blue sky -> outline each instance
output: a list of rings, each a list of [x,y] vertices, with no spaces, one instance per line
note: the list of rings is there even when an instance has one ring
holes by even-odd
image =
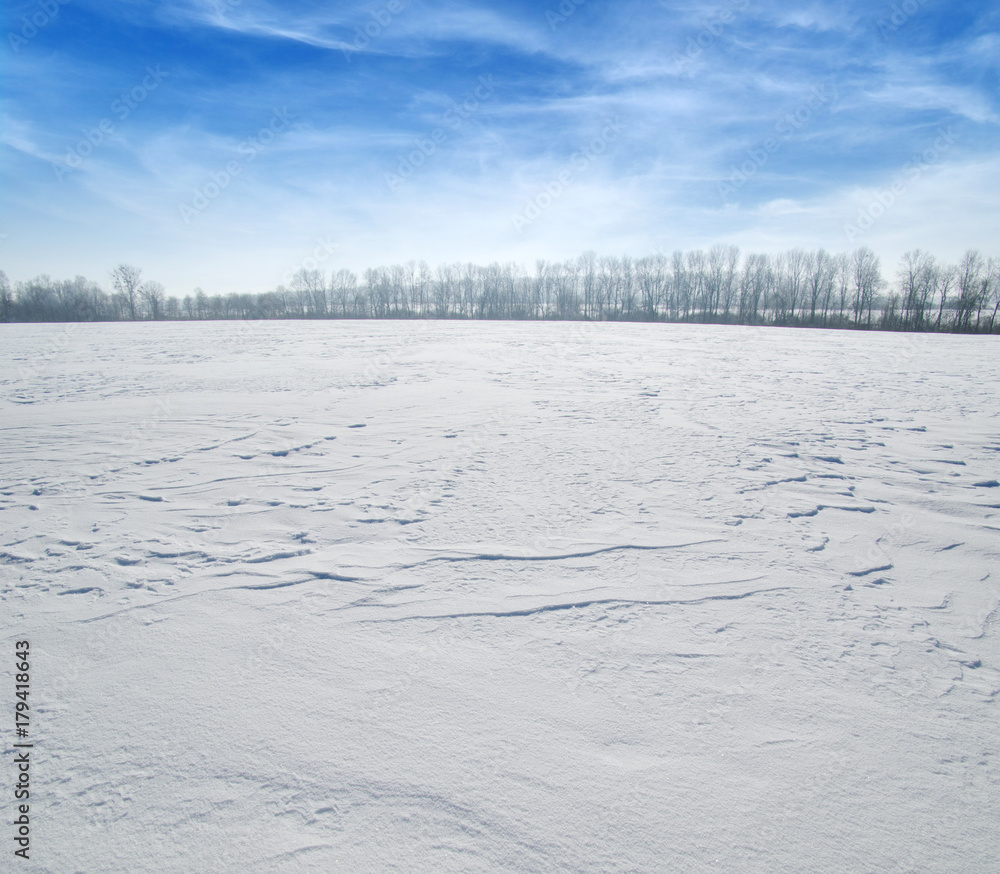
[[[753,251],[778,251],[797,246],[842,251],[869,244],[891,274],[901,253],[918,246],[953,261],[969,246],[1000,255],[1000,6],[987,2],[834,3],[564,1],[488,3],[400,0],[350,3],[244,0],[36,0],[4,3],[0,145],[0,267],[12,278],[86,276],[104,283],[117,262],[135,263],[175,295],[269,290],[304,264],[331,270],[406,262],[563,260],[592,248],[602,254],[645,254],[731,243]]]

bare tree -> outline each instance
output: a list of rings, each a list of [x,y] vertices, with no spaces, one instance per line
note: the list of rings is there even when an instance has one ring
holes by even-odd
[[[709,250],[705,284],[706,288],[705,301],[706,311],[712,319],[718,318],[721,309],[727,317],[734,301],[736,289],[735,277],[739,259],[739,249],[735,246],[715,245]]]
[[[667,281],[667,263],[662,253],[637,260],[635,264],[636,280],[639,288],[640,304],[645,319],[651,321],[657,318],[662,302]]]
[[[902,309],[902,327],[922,330],[925,324],[926,312],[937,281],[937,268],[934,257],[919,249],[904,253],[898,273],[898,284]]]
[[[672,269],[671,286],[672,309],[671,314],[672,319],[682,318],[687,321],[691,303],[690,299],[688,275],[685,266],[684,252],[676,249],[671,256],[671,265]]]
[[[774,300],[778,290],[779,282],[783,269],[783,261],[782,256],[771,257],[765,254],[762,258],[762,270],[761,275],[762,283],[761,320],[766,323],[768,308],[774,308]]]
[[[765,295],[763,303],[765,318],[769,303],[774,313],[773,318],[774,324],[784,324],[788,318],[790,290],[787,269],[788,253],[780,253],[771,259],[771,276],[765,288]]]
[[[706,298],[706,256],[703,250],[693,250],[687,254],[687,270],[688,292],[689,299],[692,310],[692,316],[699,308],[702,314],[702,320],[704,320],[708,309]]]
[[[860,326],[862,316],[866,316],[866,327],[871,327],[873,310],[875,298],[883,283],[881,276],[879,259],[869,247],[860,247],[853,252],[851,258],[851,267],[854,289],[853,307],[856,326]]]
[[[769,255],[756,253],[747,255],[740,280],[739,299],[740,321],[745,324],[756,324],[759,320],[759,309],[768,279],[767,275],[771,269]]]
[[[972,316],[978,309],[982,282],[982,277],[985,267],[985,262],[982,255],[976,250],[968,250],[963,257],[959,265],[957,277],[959,297],[957,304],[957,310],[955,326],[958,330],[970,330],[972,326]]]
[[[0,321],[6,322],[11,318],[13,310],[13,296],[11,286],[8,278],[5,272],[0,269]]]
[[[937,287],[936,292],[939,298],[939,304],[938,313],[935,326],[936,331],[941,329],[943,313],[947,303],[949,292],[956,281],[958,273],[958,268],[953,265],[948,265],[937,272]]]
[[[705,278],[705,311],[712,319],[717,315],[722,295],[722,288],[725,265],[725,246],[715,245],[709,250],[707,258],[707,266]]]
[[[427,296],[432,286],[433,275],[426,261],[421,260],[418,265],[415,283],[411,291],[411,310],[416,314],[422,316],[426,315],[427,307]]]
[[[609,259],[602,257],[593,262],[590,266],[592,272],[591,281],[592,287],[591,294],[592,318],[600,319],[609,318],[611,287],[611,278],[609,270]]]
[[[324,270],[300,268],[292,277],[290,285],[292,291],[296,295],[298,308],[301,315],[313,314],[323,316],[327,315],[326,283]]]
[[[405,313],[408,296],[408,290],[412,284],[415,271],[415,262],[411,261],[409,265],[392,265],[383,275],[383,281],[385,285],[385,294],[390,312],[397,317]]]
[[[138,306],[140,302],[141,269],[127,264],[120,264],[111,271],[112,284],[116,292],[121,295],[127,307],[129,320],[135,320]]]
[[[141,298],[145,303],[149,313],[149,317],[154,320],[159,320],[163,318],[163,312],[166,295],[165,288],[159,282],[151,281],[147,281],[140,286],[139,291]]]
[[[987,264],[987,271],[988,293],[992,298],[994,304],[989,323],[989,330],[994,333],[997,329],[997,316],[1000,311],[1000,258],[991,257]]]
[[[970,250],[965,255],[959,269],[960,300],[959,309],[964,315],[964,329],[969,330],[980,330],[982,321],[982,314],[990,299],[995,269],[994,259],[986,260],[977,250]],[[975,325],[972,324],[972,311],[975,311]],[[968,297],[968,307],[964,305]]]
[[[347,268],[342,268],[335,274],[331,275],[330,282],[331,305],[335,312],[339,307],[339,315],[345,318],[348,314],[348,307],[352,305],[357,284],[357,276]]]
[[[821,305],[821,301],[828,302],[830,297],[834,280],[835,268],[835,261],[825,249],[820,249],[807,257],[804,268],[807,274],[807,290],[810,307],[810,323],[815,324],[817,310]],[[826,306],[824,304],[824,321]]]
[[[590,319],[597,317],[597,310],[595,306],[596,290],[596,267],[597,257],[595,251],[589,250],[578,258],[578,269],[582,284],[583,296],[583,316]]]
[[[434,287],[434,304],[436,316],[440,318],[446,318],[451,313],[457,284],[456,269],[454,265],[442,264],[435,269],[437,276]]]
[[[789,317],[793,321],[805,286],[807,273],[813,257],[800,248],[795,248],[788,252],[786,258],[786,265],[788,292]]]
[[[477,290],[479,283],[480,268],[476,265],[467,262],[459,265],[459,294],[461,313],[467,317],[473,317],[476,309]],[[534,317],[543,318],[543,313],[537,312]]]
[[[619,259],[621,274],[621,311],[624,318],[630,319],[635,317],[637,308],[637,299],[634,268],[634,259],[626,254]]]
[[[724,267],[721,285],[721,293],[723,316],[728,320],[731,311],[735,302],[737,293],[737,275],[740,258],[740,249],[734,245],[725,246],[724,257]]]

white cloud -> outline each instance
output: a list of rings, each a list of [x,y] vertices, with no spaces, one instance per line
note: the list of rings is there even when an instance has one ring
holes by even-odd
[[[978,123],[997,123],[1000,119],[985,95],[972,88],[925,81],[908,84],[889,83],[880,89],[867,93],[871,100],[895,108],[911,110],[943,110],[969,119]]]

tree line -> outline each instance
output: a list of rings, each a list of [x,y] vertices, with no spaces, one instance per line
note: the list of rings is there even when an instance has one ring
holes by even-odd
[[[970,249],[957,264],[948,264],[919,249],[904,254],[891,281],[884,277],[879,258],[868,246],[840,254],[796,248],[780,254],[742,253],[735,245],[718,245],[709,249],[641,257],[600,257],[591,251],[566,262],[537,261],[533,272],[513,263],[482,266],[469,263],[442,264],[433,270],[424,262],[365,269],[361,277],[349,270],[298,269],[287,284],[268,292],[206,295],[200,288],[182,298],[167,295],[161,283],[143,280],[140,268],[121,263],[110,273],[110,291],[81,276],[57,282],[44,275],[12,285],[0,270],[0,322],[261,319],[457,319],[659,321],[925,331],[1000,332],[1000,259]]]

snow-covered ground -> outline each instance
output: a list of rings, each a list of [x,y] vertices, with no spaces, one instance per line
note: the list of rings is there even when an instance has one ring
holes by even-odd
[[[304,322],[1,326],[0,598],[2,602],[5,819],[13,819],[13,641],[31,640],[32,862],[14,860],[10,826],[1,852],[21,870],[61,872],[980,872],[1000,870],[1000,381],[997,338],[621,324]]]

